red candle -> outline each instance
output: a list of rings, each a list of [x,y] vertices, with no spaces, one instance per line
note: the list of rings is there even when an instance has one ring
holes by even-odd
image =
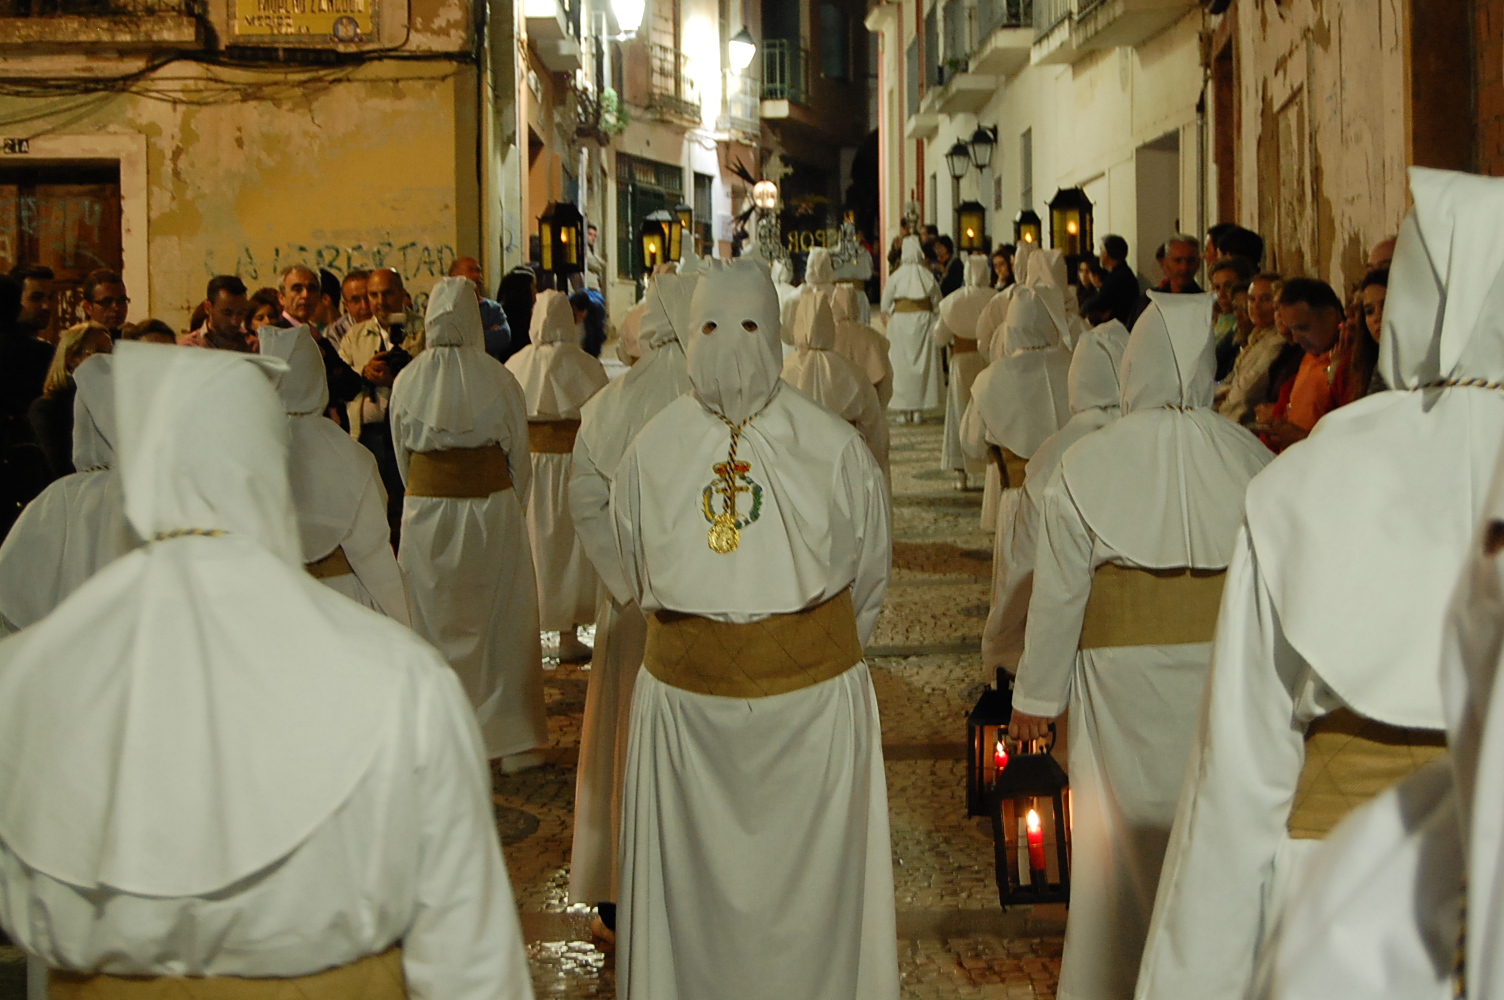
[[[1027,830],[1026,836],[1029,854],[1030,870],[1042,872],[1046,868],[1042,828],[1039,814],[1031,808],[1026,816]]]
[[[999,771],[1005,770],[1009,760],[1009,755],[1002,740],[998,739],[996,742],[994,752],[994,761],[996,769]]]

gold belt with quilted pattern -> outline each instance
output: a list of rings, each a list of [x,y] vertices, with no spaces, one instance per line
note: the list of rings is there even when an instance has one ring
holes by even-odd
[[[1083,620],[1079,649],[1189,644],[1211,642],[1215,631],[1225,571],[1180,568],[1159,570],[1105,564],[1096,570]]]
[[[444,498],[479,499],[512,488],[507,456],[499,445],[487,445],[473,448],[459,448],[412,453],[405,493],[410,496]]]
[[[577,419],[561,419],[542,421],[529,421],[528,428],[530,451],[534,454],[567,454],[573,451],[576,437],[581,422]]]
[[[305,569],[314,579],[329,579],[353,574],[353,568],[349,562],[346,553],[342,546],[337,546],[332,552],[318,560],[305,564]]]
[[[956,336],[953,343],[952,350],[953,355],[957,355],[971,353],[977,353],[978,349],[978,340]]]
[[[1438,730],[1399,728],[1367,718],[1344,707],[1314,721],[1306,732],[1305,760],[1286,827],[1292,839],[1323,839],[1347,814],[1445,753],[1445,734]]]
[[[758,698],[799,690],[839,676],[861,661],[863,654],[857,631],[850,589],[820,604],[746,624],[732,624],[672,611],[659,611],[649,615],[644,668],[662,683],[695,693],[740,698]]]
[[[345,965],[306,976],[277,978],[138,976],[87,974],[53,970],[49,974],[49,993],[52,1000],[407,1000],[400,945]]]
[[[894,301],[893,313],[916,313],[932,311],[929,299],[898,299]]]

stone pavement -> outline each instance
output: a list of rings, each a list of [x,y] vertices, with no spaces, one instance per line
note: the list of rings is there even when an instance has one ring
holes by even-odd
[[[957,493],[950,473],[938,469],[941,423],[937,417],[919,425],[893,424],[894,570],[888,599],[868,653],[882,715],[891,816],[904,1000],[983,998],[995,1000],[1053,1000],[1058,973],[1064,913],[1060,907],[1000,909],[993,877],[992,840],[986,819],[967,819],[964,806],[965,716],[986,679],[979,664],[980,635],[987,611],[991,538],[979,528],[980,492]],[[496,809],[528,942],[537,996],[543,998],[613,998],[614,961],[591,944],[589,909],[566,905],[575,758],[589,669],[550,663],[546,681],[551,741],[547,766],[497,780]]]

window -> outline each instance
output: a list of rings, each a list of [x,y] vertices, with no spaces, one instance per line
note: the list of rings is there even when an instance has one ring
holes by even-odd
[[[58,299],[57,326],[61,328],[81,320],[81,284],[89,272],[103,267],[120,273],[123,263],[120,178],[119,163],[104,165],[88,161],[57,163],[46,166],[17,164],[12,157],[0,169],[0,270],[20,264],[39,264],[53,268]]]
[[[938,212],[937,187],[937,175],[933,173],[928,177],[927,194],[927,199],[925,215],[927,219],[936,219]]]
[[[1020,138],[1020,175],[1021,179],[1020,196],[1020,210],[1033,210],[1033,165],[1032,128],[1024,130]]]
[[[822,75],[829,79],[848,80],[850,76],[850,27],[848,14],[834,3],[825,2],[820,5],[820,34],[819,38],[821,69]]]
[[[922,72],[920,63],[919,40],[916,36],[909,44],[906,55],[905,74],[907,105],[907,114],[911,116],[919,112],[921,89],[920,85]]]
[[[937,21],[937,10],[932,8],[925,18],[924,25],[924,84],[926,88],[938,86],[940,82],[939,73],[939,37]]]
[[[695,234],[699,241],[695,251],[703,256],[712,256],[714,245],[712,218],[713,194],[713,176],[696,172],[693,175],[694,194],[693,211]]]
[[[961,0],[946,0],[943,13],[944,58],[947,69],[945,77],[949,77],[959,70],[957,60],[964,60],[968,53],[966,42],[966,11]]]

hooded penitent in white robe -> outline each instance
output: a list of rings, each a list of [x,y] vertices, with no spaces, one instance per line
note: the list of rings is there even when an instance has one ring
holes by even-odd
[[[1067,265],[1061,250],[1053,249],[1036,249],[1027,256],[1022,273],[1024,285],[1035,290],[1057,330],[1061,344],[1069,350],[1073,349],[1079,334],[1084,331],[1073,291],[1068,281]]]
[[[1072,415],[1065,424],[1038,447],[1027,462],[1022,490],[1011,494],[1012,521],[996,533],[993,590],[983,638],[983,667],[992,675],[1000,666],[1012,674],[1022,651],[1035,562],[1037,531],[1045,488],[1052,482],[1066,449],[1085,436],[1117,419],[1120,412],[1120,371],[1129,336],[1127,329],[1115,320],[1091,330],[1078,341],[1067,375],[1068,400]],[[981,451],[981,446],[973,439],[970,447]]]
[[[1069,373],[1072,355],[1059,345],[1058,334],[1035,291],[1020,287],[1013,295],[1003,327],[991,342],[997,358],[974,380],[971,399],[961,421],[961,445],[972,458],[986,457],[999,486],[994,523],[993,593],[996,600],[1014,558],[1010,550],[1013,538],[1013,522],[1020,500],[1025,464],[1039,447],[1069,419]],[[994,604],[984,636],[982,656],[990,674],[999,665],[1011,668],[1018,655],[1018,642],[1003,644],[999,638],[1010,632],[999,616],[1007,606]],[[1021,629],[1027,595],[1023,604],[1014,602],[1013,630]],[[1009,470],[1005,482],[999,463]]]
[[[386,495],[373,454],[323,414],[328,404],[327,381],[322,357],[306,325],[289,329],[263,328],[259,337],[260,353],[284,361],[289,369],[279,380],[278,393],[288,417],[290,436],[288,469],[304,562],[311,573],[325,585],[405,625],[411,624],[405,585],[391,546]]]
[[[989,284],[990,266],[987,256],[973,253],[964,262],[964,286],[944,298],[939,305],[939,318],[933,328],[933,339],[937,348],[951,350],[949,377],[941,455],[941,470],[982,475],[985,468],[985,457],[968,459],[960,445],[960,422],[969,404],[973,381],[989,362],[981,352],[975,336],[978,321],[989,302],[996,294]]]
[[[1413,167],[1410,176],[1415,209],[1403,226],[1391,271],[1379,365],[1393,389],[1328,413],[1306,441],[1288,450],[1248,489],[1246,525],[1228,574],[1206,707],[1166,864],[1139,984],[1142,997],[1243,998],[1262,937],[1322,830],[1305,816],[1331,799],[1333,760],[1323,746],[1356,735],[1400,745],[1408,767],[1434,753],[1443,715],[1436,677],[1444,610],[1450,588],[1462,569],[1504,434],[1504,394],[1492,386],[1504,378],[1504,331],[1498,298],[1504,253],[1495,222],[1504,211],[1504,181]],[[1380,789],[1334,786],[1354,805]],[[1308,741],[1323,751],[1307,758]]]
[[[506,366],[522,386],[528,415],[532,463],[531,491],[527,504],[527,524],[538,588],[539,621],[541,629],[564,631],[594,620],[598,579],[579,542],[569,512],[568,493],[572,454],[582,405],[609,381],[600,362],[580,348],[568,297],[557,291],[540,292],[532,316],[529,345],[508,360]]]
[[[647,294],[642,334],[647,351],[641,363],[594,395],[583,408],[573,458],[569,505],[578,537],[603,584],[580,736],[570,874],[570,902],[590,905],[617,899],[617,871],[622,791],[632,698],[646,639],[646,622],[628,587],[617,549],[610,508],[611,483],[622,455],[644,425],[663,408],[690,390],[683,341],[686,336],[689,302],[699,276],[668,275],[657,278]]]
[[[985,306],[978,318],[974,336],[977,342],[978,351],[989,365],[1003,355],[1002,328],[1015,291],[1020,285],[1011,282],[1007,287],[998,290]],[[980,525],[984,531],[995,531],[997,509],[1002,488],[1000,474],[992,462],[986,462]],[[1015,261],[1026,261],[1030,252],[1028,243],[1019,248]]]
[[[850,361],[863,371],[877,393],[880,405],[886,409],[893,393],[893,372],[887,338],[860,319],[860,303],[865,302],[865,297],[850,285],[838,286],[831,297],[832,314],[835,321],[835,352]]]
[[[876,391],[858,367],[835,351],[835,323],[827,300],[823,297],[814,300],[815,309],[802,311],[796,334],[796,352],[784,359],[782,379],[855,427],[861,434],[886,477],[888,473],[889,435],[886,414],[878,400]]]
[[[1069,1000],[1131,998],[1162,861],[1188,756],[1210,654],[1221,578],[1232,552],[1247,483],[1273,456],[1256,438],[1212,409],[1216,353],[1211,324],[1214,295],[1157,296],[1136,324],[1122,361],[1121,418],[1073,443],[1060,460],[1059,472],[1044,489],[1025,644],[1013,695],[1014,712],[1053,719],[1069,709],[1069,766],[1074,820],[1070,908],[1058,995]]]
[[[625,577],[638,603],[651,617],[646,662],[634,695],[623,814],[617,960],[619,993],[626,1000],[738,1000],[795,996],[812,1000],[896,1000],[898,985],[892,871],[879,722],[872,684],[860,652],[881,608],[891,557],[888,503],[880,470],[853,427],[779,381],[778,298],[761,265],[741,262],[702,277],[691,306],[688,369],[694,392],[669,404],[636,436],[613,482],[612,508]],[[797,664],[841,634],[841,654],[823,655],[819,681],[764,653],[794,622],[836,626],[781,648]],[[751,676],[785,681],[773,689],[744,690]],[[676,641],[705,634],[711,646],[693,642],[676,656]]]
[[[24,628],[44,618],[70,593],[100,569],[140,543],[124,518],[123,500],[114,467],[115,410],[110,354],[101,354],[85,360],[73,373],[77,390],[74,403],[73,457],[75,472],[52,483],[27,505],[0,546],[0,636]]]
[[[792,283],[791,263],[785,258],[774,261],[771,266],[771,274],[780,303],[780,338],[786,348],[792,348],[794,341],[794,328],[797,310],[802,297],[802,288]]]
[[[0,644],[0,925],[30,955],[67,973],[116,976],[284,978],[305,976],[364,960],[374,974],[362,997],[443,997],[458,1000],[530,1000],[532,993],[521,931],[496,833],[487,770],[472,712],[445,663],[409,630],[323,587],[305,571],[287,475],[288,420],[260,367],[276,362],[233,353],[121,342],[116,353],[120,474],[129,522],[149,543],[98,572],[42,622]],[[187,984],[94,984],[68,995],[193,995]],[[304,995],[296,982],[221,987],[235,996]]]
[[[399,561],[407,578],[415,631],[437,647],[458,674],[474,706],[490,758],[522,753],[547,744],[536,586],[522,503],[530,489],[531,473],[525,399],[516,378],[485,352],[477,299],[465,279],[444,278],[435,285],[428,302],[426,350],[403,370],[393,387],[390,414],[398,466],[407,484]],[[463,450],[468,455],[484,454],[487,447],[501,449],[512,485],[480,497],[414,495],[411,470],[415,454]]]
[[[915,236],[908,236],[903,240],[900,266],[891,274],[884,289],[881,310],[888,317],[886,328],[894,377],[894,390],[888,408],[910,412],[932,409],[941,405],[941,365],[930,338],[930,331],[941,296],[934,276],[924,264],[920,240]]]

